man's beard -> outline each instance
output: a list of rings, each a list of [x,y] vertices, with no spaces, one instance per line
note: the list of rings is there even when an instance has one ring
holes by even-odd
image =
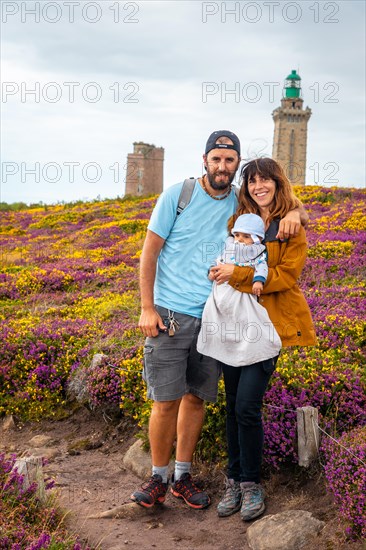
[[[213,189],[218,191],[221,190],[223,191],[227,189],[231,184],[234,179],[235,175],[235,171],[234,173],[226,172],[217,172],[211,173],[207,168],[207,178],[209,183],[212,188]],[[214,177],[222,175],[229,177],[227,182],[221,181],[223,182],[216,182]]]

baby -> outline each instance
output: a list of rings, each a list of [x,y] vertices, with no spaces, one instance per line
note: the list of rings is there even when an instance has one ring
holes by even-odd
[[[197,347],[198,352],[216,359],[227,365],[236,366],[244,366],[267,360],[278,355],[281,348],[281,341],[275,328],[271,321],[265,308],[258,302],[268,275],[268,271],[266,247],[262,244],[265,234],[264,223],[260,216],[253,214],[243,214],[237,218],[232,231],[232,236],[227,237],[223,254],[217,259],[217,263],[230,263],[235,265],[252,267],[254,271],[252,294],[240,292],[232,287],[226,282],[219,285],[214,282],[212,291],[207,301],[203,312],[201,329],[198,336]],[[210,280],[214,278],[209,274]]]
[[[225,248],[222,256],[217,259],[217,263],[232,263],[239,266],[249,266],[254,268],[254,273],[252,291],[255,296],[260,296],[268,274],[267,258],[266,247],[261,243],[265,235],[265,230],[263,220],[257,214],[243,214],[237,218],[232,231],[233,237],[228,237],[225,244]],[[209,275],[210,280],[213,280],[213,276]]]

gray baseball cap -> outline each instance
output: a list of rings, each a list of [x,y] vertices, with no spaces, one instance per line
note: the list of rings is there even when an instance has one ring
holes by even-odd
[[[240,157],[240,143],[239,139],[233,132],[225,130],[220,131],[214,131],[209,137],[206,144],[205,153],[206,154],[213,149],[217,148],[226,149],[231,149],[235,150]],[[216,141],[221,137],[226,137],[230,139],[234,145],[221,143],[217,144]]]

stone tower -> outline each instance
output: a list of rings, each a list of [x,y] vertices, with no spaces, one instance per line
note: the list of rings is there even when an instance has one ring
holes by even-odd
[[[283,97],[281,101],[281,106],[274,110],[272,114],[275,126],[274,131],[273,149],[272,154],[273,158],[280,163],[285,170],[286,174],[293,185],[305,185],[306,163],[307,131],[307,124],[311,114],[311,109],[307,107],[303,110],[303,100],[301,97],[301,79],[296,70],[292,70],[291,74],[287,77],[284,84]]]
[[[143,196],[141,195],[160,194],[163,190],[163,176],[164,148],[158,148],[153,145],[141,142],[134,142],[134,149],[133,153],[128,154],[127,161],[126,186],[125,194]]]

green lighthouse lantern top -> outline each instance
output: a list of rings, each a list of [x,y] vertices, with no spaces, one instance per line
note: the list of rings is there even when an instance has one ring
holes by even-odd
[[[296,70],[292,70],[291,74],[287,76],[285,80],[284,87],[284,98],[299,98],[301,93],[301,77],[297,74]]]

